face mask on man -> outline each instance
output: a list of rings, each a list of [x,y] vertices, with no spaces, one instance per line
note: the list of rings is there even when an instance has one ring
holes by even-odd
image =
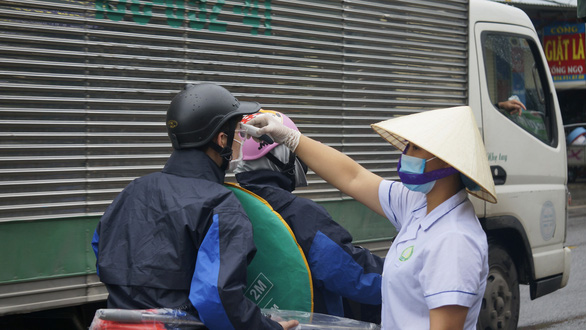
[[[404,186],[410,190],[420,192],[426,194],[431,191],[437,180],[451,175],[458,172],[455,168],[451,167],[437,169],[429,172],[425,172],[425,167],[426,163],[436,158],[434,157],[428,160],[416,157],[409,156],[404,153],[401,156],[398,163],[398,174]]]
[[[228,172],[234,172],[234,171],[239,165],[242,161],[243,159],[242,146],[242,142],[236,139],[234,139],[234,142],[236,142],[240,144],[239,152],[238,157],[234,159],[234,156],[232,156],[232,158],[230,161],[228,168]]]

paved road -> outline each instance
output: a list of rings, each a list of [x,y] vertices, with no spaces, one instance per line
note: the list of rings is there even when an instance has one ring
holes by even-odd
[[[521,308],[518,329],[523,330],[540,330],[544,329],[567,330],[586,329],[586,200],[578,202],[578,206],[570,207],[570,213],[566,243],[572,250],[572,256],[570,278],[566,287],[555,292],[532,301],[529,297],[529,287],[525,285],[521,286]],[[586,186],[580,188],[586,190]]]

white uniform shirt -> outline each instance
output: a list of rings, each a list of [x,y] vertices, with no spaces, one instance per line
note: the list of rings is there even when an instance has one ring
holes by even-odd
[[[382,329],[430,329],[429,310],[448,305],[458,305],[469,307],[464,329],[475,330],[488,275],[488,248],[487,239],[464,189],[456,194],[426,215],[426,198],[424,194],[410,191],[398,182],[383,180],[379,187],[379,199],[386,216],[397,229],[398,233],[385,259],[382,282]]]

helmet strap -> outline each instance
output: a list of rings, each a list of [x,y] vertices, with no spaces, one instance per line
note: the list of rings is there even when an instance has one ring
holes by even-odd
[[[268,159],[273,163],[280,169],[282,174],[283,174],[290,179],[294,188],[296,183],[295,180],[295,163],[296,157],[294,153],[290,151],[289,156],[289,160],[286,164],[281,161],[269,151],[265,156]]]
[[[229,127],[228,132],[222,132],[227,135],[227,144],[223,148],[214,142],[212,141],[209,146],[216,151],[222,158],[222,163],[219,167],[224,171],[226,171],[232,158],[232,146],[234,138],[236,126],[239,123],[236,121],[229,122]]]

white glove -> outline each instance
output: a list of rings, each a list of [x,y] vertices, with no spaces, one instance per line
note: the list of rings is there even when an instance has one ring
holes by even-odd
[[[287,146],[291,151],[295,151],[299,143],[301,133],[284,125],[275,117],[269,114],[263,114],[255,117],[247,123],[260,128],[258,133],[263,134],[267,134],[277,143]]]

